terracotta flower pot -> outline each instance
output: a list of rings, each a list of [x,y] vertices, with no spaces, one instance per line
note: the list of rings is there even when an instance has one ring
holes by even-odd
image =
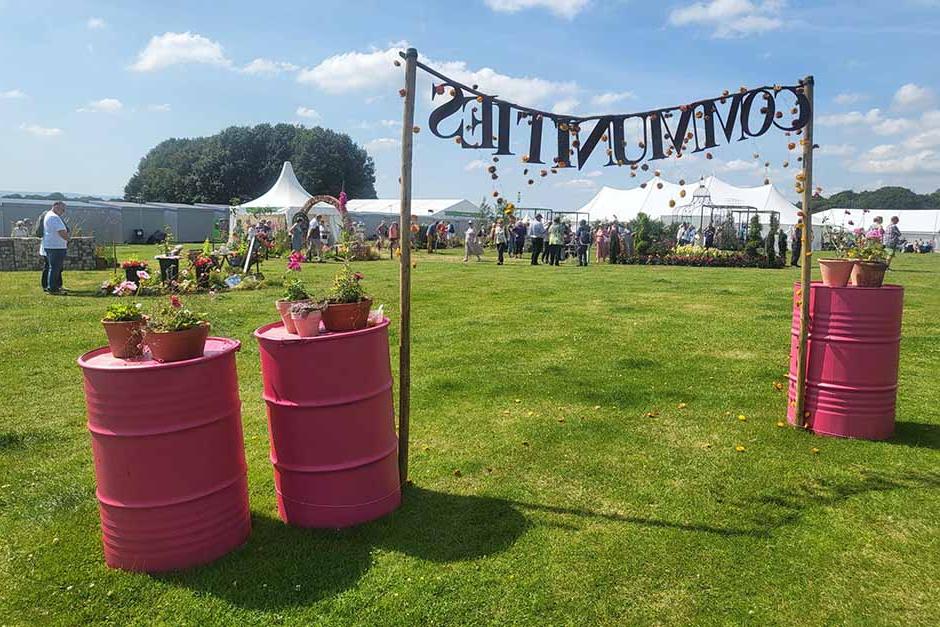
[[[368,318],[372,303],[372,299],[366,299],[355,303],[329,303],[322,314],[323,323],[327,331],[338,332],[362,329],[367,326]]]
[[[296,329],[296,333],[302,337],[316,337],[319,333],[319,328],[322,317],[321,311],[313,311],[305,314],[291,314],[292,321]]]
[[[134,321],[109,321],[101,320],[108,340],[111,352],[114,357],[123,359],[140,356],[142,352],[142,329],[146,321],[142,320]]]
[[[820,259],[819,263],[823,284],[830,287],[846,287],[856,262],[849,259]]]
[[[876,262],[858,261],[853,268],[851,278],[852,284],[858,287],[881,287],[883,283],[884,278],[888,265],[882,262]]]
[[[164,332],[144,331],[143,343],[149,350],[153,359],[162,362],[173,362],[196,358],[203,355],[210,328],[210,324],[203,324],[183,331]]]
[[[279,299],[274,302],[280,317],[286,329],[289,333],[296,334],[297,332],[296,328],[291,318],[290,309],[293,304],[310,302],[309,300],[299,301],[290,301],[283,299]]]

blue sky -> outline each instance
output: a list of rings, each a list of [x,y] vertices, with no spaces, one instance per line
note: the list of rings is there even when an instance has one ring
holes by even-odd
[[[119,194],[145,152],[164,138],[211,134],[227,126],[282,122],[318,124],[348,133],[375,157],[379,197],[398,196],[401,71],[390,62],[404,42],[416,47],[428,62],[521,104],[577,114],[643,110],[718,95],[723,89],[791,82],[810,72],[816,76],[817,183],[828,193],[897,183],[924,192],[940,188],[940,0],[805,2],[794,0],[719,0],[644,2],[637,0],[498,0],[255,2],[67,2],[0,0],[0,189]],[[425,130],[430,103],[423,97],[418,106],[415,152],[415,196],[463,197],[476,202],[495,188],[483,169],[490,155],[435,138]],[[714,174],[740,185],[757,185],[767,177],[793,199],[793,171],[779,167],[787,158],[786,137],[773,133],[716,150],[712,161],[692,157],[655,163],[671,180]],[[604,168],[599,154],[584,169],[541,179],[529,187],[517,161],[502,163],[498,191],[514,200],[521,191],[523,205],[579,207],[603,185],[627,188],[640,182],[625,168]]]

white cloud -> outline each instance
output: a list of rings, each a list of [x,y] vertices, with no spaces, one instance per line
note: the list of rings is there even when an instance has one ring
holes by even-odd
[[[90,30],[99,30],[104,29],[107,25],[104,19],[97,17],[90,17],[86,22],[86,27]]]
[[[839,93],[834,99],[837,104],[844,105],[848,105],[855,104],[862,101],[867,98],[864,94],[848,92],[849,93]]]
[[[62,134],[62,129],[51,127],[44,127],[33,124],[21,124],[20,129],[38,137],[54,137]]]
[[[669,23],[674,26],[700,25],[712,28],[714,37],[721,38],[741,37],[753,34],[757,34],[778,29],[783,26],[783,22],[778,16],[785,3],[783,0],[767,0],[757,3],[747,0],[708,0],[704,2],[698,2],[670,11]]]
[[[163,103],[165,104],[152,104],[147,106],[147,110],[153,112],[170,112],[171,108],[170,104]]]
[[[933,100],[933,93],[927,88],[911,83],[907,83],[898,89],[893,98],[893,106],[900,108],[914,108],[930,104]]]
[[[369,151],[374,152],[378,152],[393,149],[400,145],[400,140],[393,138],[385,137],[371,140],[365,144],[365,148]]]
[[[556,182],[553,186],[561,188],[569,188],[586,190],[590,190],[596,188],[596,182],[590,179],[583,178],[581,179],[573,179]]]
[[[300,71],[297,77],[298,82],[311,85],[330,94],[340,94],[392,85],[401,81],[401,73],[393,65],[394,61],[400,60],[399,53],[407,44],[402,41],[402,45],[395,44],[384,50],[374,50],[370,52],[351,52],[343,53],[326,58],[313,68],[305,68]]]
[[[296,115],[300,117],[307,118],[311,120],[319,120],[321,116],[315,109],[302,106],[298,106],[296,110]]]
[[[402,85],[401,70],[392,64],[400,58],[398,52],[408,46],[407,42],[396,42],[386,49],[367,52],[348,52],[328,57],[312,68],[304,68],[298,73],[297,82],[311,85],[329,94],[342,94],[373,90],[394,89]],[[471,70],[463,61],[448,61],[438,62],[421,56],[421,60],[444,74],[466,85],[478,85],[481,91],[524,104],[534,106],[553,98],[570,97],[579,90],[574,82],[559,82],[531,77],[514,77],[501,74],[490,68]],[[419,88],[419,93],[425,92]]]
[[[12,89],[4,92],[0,92],[0,99],[26,99],[27,95],[22,91],[18,89]]]
[[[183,33],[167,32],[162,35],[152,37],[146,47],[139,53],[137,61],[129,67],[132,71],[145,72],[160,70],[174,65],[187,64],[204,64],[227,67],[231,67],[231,61],[225,57],[222,46],[218,43],[200,35],[188,31]]]
[[[528,9],[537,8],[546,9],[558,16],[568,19],[572,19],[588,5],[588,0],[485,0],[485,4],[493,11],[507,13],[513,13]]]
[[[853,146],[848,144],[823,144],[815,153],[828,156],[848,156],[856,153],[857,149]]]
[[[851,169],[858,172],[877,174],[935,174],[940,173],[940,154],[933,150],[923,150],[910,154],[905,151],[897,151],[894,146],[887,145],[876,147],[866,153],[859,159],[851,165]]]
[[[488,163],[480,159],[476,159],[469,162],[463,167],[465,171],[471,172],[483,169]]]
[[[393,128],[402,126],[402,122],[399,120],[390,120],[386,119],[380,121],[380,125],[387,128]]]
[[[761,163],[756,160],[749,160],[735,159],[723,163],[719,165],[720,169],[729,172],[753,172],[760,171],[762,167]]]
[[[573,114],[575,109],[579,106],[580,103],[578,99],[574,98],[568,98],[559,101],[554,104],[551,109],[552,113],[561,114]]]
[[[626,91],[622,92],[610,92],[604,93],[594,96],[591,100],[592,105],[603,107],[608,107],[626,100],[634,99],[636,96],[631,92]]]
[[[588,172],[585,176],[592,178],[600,177],[604,174],[603,172],[599,170],[595,170],[595,171]]]
[[[250,75],[263,75],[272,76],[287,72],[293,72],[299,70],[298,66],[288,62],[277,61],[261,58],[256,58],[238,71]]]
[[[940,128],[934,128],[914,135],[904,141],[904,147],[914,150],[917,150],[940,147]]]
[[[89,102],[86,106],[77,109],[78,112],[93,113],[117,113],[123,109],[123,104],[120,100],[113,98],[105,98],[103,99]]]
[[[865,113],[854,111],[846,113],[819,116],[817,123],[822,126],[843,126],[868,125],[874,133],[881,135],[891,135],[910,130],[913,126],[913,121],[901,118],[884,118],[879,108],[874,108]]]

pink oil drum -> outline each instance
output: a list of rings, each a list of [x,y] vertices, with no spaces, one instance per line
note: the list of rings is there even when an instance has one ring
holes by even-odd
[[[80,357],[93,453],[106,565],[132,571],[156,572],[183,569],[214,561],[247,541],[251,528],[247,486],[247,476],[235,355],[241,344],[232,339],[209,337],[202,358],[162,364],[145,357],[125,360],[113,357],[108,348],[99,348]]]
[[[806,425],[815,433],[833,436],[879,440],[891,438],[894,430],[903,301],[903,287],[888,284],[880,288],[844,287],[830,287],[813,282],[810,293],[810,322],[807,361],[806,400]],[[800,285],[796,284],[794,294],[789,387],[788,422],[795,424],[795,390],[800,319]]]
[[[378,325],[350,332],[324,333],[316,337],[304,338],[288,333],[280,322],[261,327],[254,333],[259,343],[270,438],[270,457],[273,465],[279,515],[286,523],[302,527],[341,528],[373,520],[397,509],[401,499],[397,460],[398,442],[395,430],[387,329],[390,322],[386,319]]]

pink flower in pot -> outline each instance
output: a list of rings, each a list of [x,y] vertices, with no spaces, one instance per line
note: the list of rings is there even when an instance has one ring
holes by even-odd
[[[319,336],[323,305],[321,303],[309,302],[300,302],[291,306],[290,311],[290,316],[298,335],[302,337],[314,337]]]

